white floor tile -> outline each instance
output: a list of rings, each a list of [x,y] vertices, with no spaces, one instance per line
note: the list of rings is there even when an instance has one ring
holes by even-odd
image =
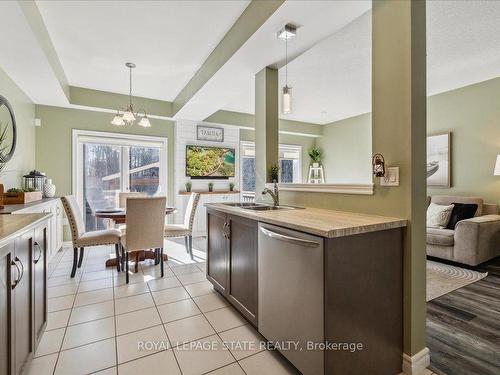
[[[150,327],[161,324],[161,321],[157,311],[156,307],[139,310],[124,314],[116,316],[116,325],[117,335],[120,335],[131,332]]]
[[[200,270],[197,266],[196,264],[187,264],[189,265],[184,265],[174,266],[171,268],[174,274],[178,276],[180,275],[200,272]]]
[[[52,312],[47,314],[47,325],[45,330],[47,331],[60,328],[66,327],[71,313],[71,309],[66,309],[68,310],[61,310],[56,312]]]
[[[164,323],[200,314],[201,312],[198,308],[196,304],[190,299],[189,299],[179,301],[158,306],[158,310],[160,313],[161,318]]]
[[[180,375],[181,373],[172,350],[167,350],[123,364],[119,365],[118,369],[119,375],[135,375],[139,374],[158,375]]]
[[[107,301],[105,302],[79,307],[73,309],[70,317],[69,324],[72,325],[109,317],[114,315],[114,306],[113,301]]]
[[[33,359],[29,365],[29,367],[22,374],[29,375],[52,375],[58,357],[58,353],[54,354],[36,358]]]
[[[249,324],[226,331],[219,334],[222,340],[237,360],[239,360],[264,350],[264,347],[260,344],[265,343],[264,338],[251,326]]]
[[[87,374],[108,368],[116,365],[116,357],[115,338],[110,339],[79,347],[61,352],[59,358],[54,375],[80,375]]]
[[[186,290],[182,287],[176,287],[178,288],[173,288],[152,292],[153,297],[157,305],[160,305],[177,301],[190,298],[190,297]]]
[[[212,293],[210,294],[204,295],[193,298],[193,299],[200,309],[204,312],[212,311],[213,310],[228,306],[228,302],[218,293]]]
[[[59,352],[64,335],[66,329],[62,328],[58,329],[44,332],[44,333],[40,341],[35,353],[35,357],[38,357],[54,353]]]
[[[186,285],[199,282],[206,280],[206,274],[202,272],[195,272],[197,273],[192,273],[180,275],[177,276],[180,281],[183,285]]]
[[[138,273],[133,273],[129,274],[129,285],[137,283],[141,283],[149,281],[154,279],[153,277],[145,275],[140,272]],[[125,272],[120,272],[119,274],[114,277],[114,286],[117,287],[122,285],[126,285],[126,276]]]
[[[113,367],[97,372],[95,372],[91,375],[117,375],[118,371],[117,367]]]
[[[134,296],[117,299],[115,301],[115,308],[116,314],[121,314],[129,312],[154,306],[153,298],[150,293],[147,293]]]
[[[213,335],[215,332],[203,315],[194,316],[164,324],[172,346],[176,346],[186,342],[193,341],[208,336]]]
[[[215,293],[213,286],[209,281],[202,281],[202,282],[186,285],[185,288],[187,290],[191,297],[195,297],[212,293]]]
[[[278,354],[270,351],[265,351],[238,361],[247,375],[259,375],[263,374],[284,375],[299,374],[297,370],[295,369]]]
[[[77,285],[73,284],[66,284],[64,285],[48,287],[47,292],[48,298],[52,298],[76,294],[77,289]]]
[[[162,278],[154,279],[148,281],[148,285],[151,291],[156,291],[164,289],[172,288],[181,286],[181,284],[176,277],[166,277]]]
[[[105,339],[110,338],[115,336],[115,325],[113,317],[98,320],[71,326],[67,328],[63,344],[63,350],[87,344]]]
[[[238,363],[234,363],[218,369],[208,373],[207,375],[245,375],[244,371],[241,368]]]
[[[135,283],[131,284],[126,284],[115,288],[115,298],[121,298],[149,292],[149,289],[146,283]]]
[[[87,292],[79,293],[76,296],[75,303],[75,307],[78,307],[86,305],[99,303],[111,300],[113,300],[113,288],[108,288],[106,289],[101,289]]]
[[[160,326],[153,327],[139,331],[120,336],[117,337],[118,364],[122,363],[145,356],[152,354],[156,352],[168,349],[170,345],[163,326],[159,325]]]
[[[68,295],[70,296],[66,296],[53,298],[48,299],[48,312],[53,312],[68,309],[72,307],[75,299],[75,295]]]
[[[100,279],[88,281],[82,281],[79,286],[78,291],[79,293],[96,290],[102,289],[109,288],[113,287],[113,279],[111,278],[106,278],[104,279]]]
[[[105,270],[105,271],[85,272],[82,276],[82,281],[88,281],[107,278],[111,278],[115,275],[113,270]]]
[[[197,341],[197,342],[187,344],[182,347],[174,348],[174,351],[180,366],[183,375],[199,375],[219,368],[234,362],[234,359],[227,349],[223,345],[219,338],[215,335]],[[261,374],[265,374],[267,372],[261,372]]]
[[[247,323],[245,319],[235,310],[231,307],[227,307],[205,313],[206,317],[217,332],[223,331],[243,325]]]

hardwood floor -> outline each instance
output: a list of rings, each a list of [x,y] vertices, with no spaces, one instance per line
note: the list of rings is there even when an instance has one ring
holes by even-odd
[[[500,256],[474,269],[489,273],[487,277],[477,282],[447,294],[427,303],[427,344],[431,354],[431,370],[440,375],[500,375]]]

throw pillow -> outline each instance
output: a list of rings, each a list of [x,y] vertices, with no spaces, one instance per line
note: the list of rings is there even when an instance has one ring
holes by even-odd
[[[427,227],[430,227],[444,229],[447,225],[450,219],[453,208],[453,204],[448,206],[435,204],[436,203],[432,203],[428,206],[427,213]]]
[[[479,205],[475,204],[453,203],[454,207],[451,214],[450,219],[446,228],[449,229],[455,229],[455,227],[459,221],[471,218],[473,218],[477,210],[478,206]]]

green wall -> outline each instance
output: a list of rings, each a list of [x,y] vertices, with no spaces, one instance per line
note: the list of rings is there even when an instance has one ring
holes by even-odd
[[[0,176],[0,183],[4,184],[5,190],[14,187],[20,187],[22,182],[22,176],[27,173],[35,167],[35,129],[34,124],[35,106],[29,98],[24,93],[10,78],[0,67],[0,95],[4,96],[10,103],[14,111],[18,131],[16,151],[13,157]]]
[[[496,157],[500,152],[500,77],[490,80],[431,96],[427,100],[427,131],[429,135],[445,132],[451,132],[452,166],[451,170],[452,180],[452,188],[427,188],[428,194],[451,194],[483,197],[486,201],[500,204],[500,176],[493,175]],[[358,149],[360,139],[371,137],[370,113],[349,119],[336,122],[326,126],[322,137],[318,139],[318,144],[342,145],[346,153],[334,153],[325,162],[328,177],[331,167],[348,164],[351,169],[363,171],[371,161],[353,157],[349,151]],[[342,178],[348,176],[350,172],[346,172]],[[391,160],[387,160],[389,165],[394,164]],[[326,149],[325,156],[330,153]]]
[[[327,124],[323,126],[323,135],[317,139],[316,143],[322,152],[322,163],[324,170],[326,183],[367,184],[372,183],[371,167],[372,147],[371,114],[369,113]]]
[[[36,168],[46,173],[48,177],[52,179],[57,188],[56,194],[60,196],[72,193],[72,129],[155,136],[168,137],[168,192],[167,198],[170,205],[174,203],[173,189],[174,175],[174,144],[174,123],[166,120],[150,119],[152,127],[147,129],[137,126],[116,127],[110,124],[113,114],[110,113],[36,105],[36,117],[41,119],[41,127],[36,128]]]

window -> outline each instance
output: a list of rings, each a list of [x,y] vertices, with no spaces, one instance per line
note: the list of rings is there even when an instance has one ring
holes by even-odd
[[[280,171],[280,177],[279,182],[284,183],[301,183],[301,157],[302,147],[294,145],[280,145],[279,155]],[[241,188],[243,197],[249,196],[253,196],[255,192],[255,147],[253,142],[242,142],[240,148]]]
[[[87,230],[104,229],[106,224],[102,219],[97,219],[92,215],[95,210],[117,207],[118,201],[119,192],[143,192],[149,195],[157,195],[166,191],[167,183],[167,170],[166,154],[167,138],[125,135],[109,133],[89,132],[73,130],[73,190],[84,213],[85,226]]]

